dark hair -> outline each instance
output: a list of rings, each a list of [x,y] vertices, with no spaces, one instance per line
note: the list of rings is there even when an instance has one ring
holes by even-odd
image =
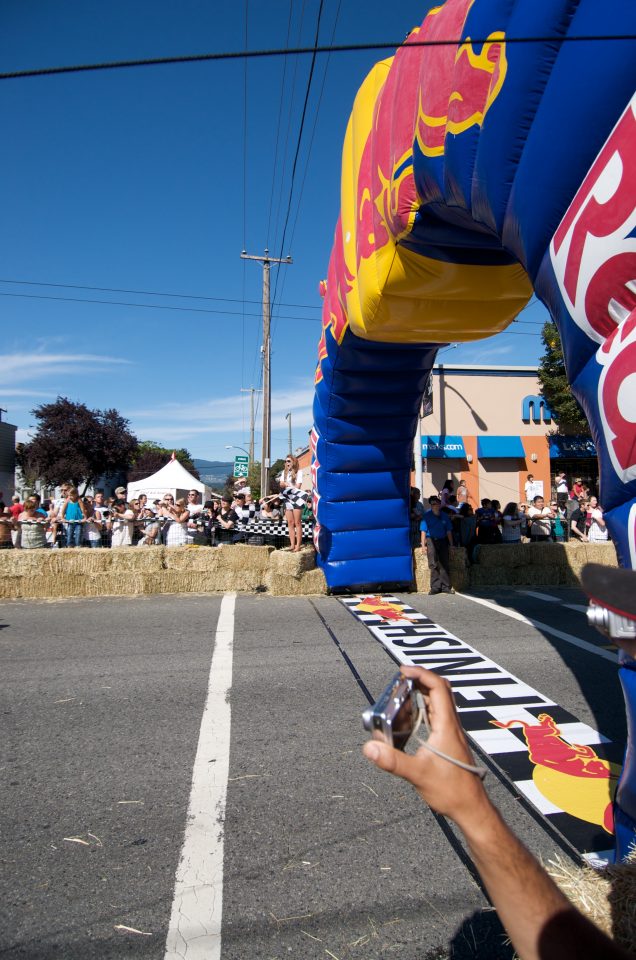
[[[506,506],[503,512],[504,517],[507,516],[516,516],[518,513],[518,503],[510,501]]]
[[[447,479],[444,484],[442,488],[444,491],[444,489],[449,490],[453,490],[454,488],[454,481],[451,479]]]
[[[544,500],[545,498],[541,495],[536,495],[533,499],[533,503],[534,503],[538,500]]]
[[[428,501],[431,506],[434,504],[440,504],[441,502],[440,498],[438,496],[434,495],[430,497],[429,497]]]
[[[484,509],[487,505],[491,505],[492,501],[488,498],[483,498],[481,501],[481,505]]]

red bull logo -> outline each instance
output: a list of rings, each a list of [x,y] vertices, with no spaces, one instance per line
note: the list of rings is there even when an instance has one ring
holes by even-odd
[[[560,730],[550,715],[543,713],[538,716],[536,724],[514,719],[506,722],[491,721],[494,726],[504,729],[521,726],[528,748],[529,759],[534,765],[533,782],[545,798],[562,810],[588,822],[600,825],[609,833],[614,833],[612,805],[620,768],[600,758],[590,745],[570,744],[563,738]]]
[[[412,623],[412,618],[405,614],[402,603],[388,601],[377,595],[372,595],[363,598],[362,602],[352,609],[357,613],[371,613],[376,615],[386,622],[389,623],[406,620]]]
[[[431,11],[420,28],[413,31],[396,54],[386,79],[377,96],[371,129],[363,150],[357,175],[356,204],[356,266],[393,240],[398,241],[411,230],[420,204],[413,175],[413,145],[415,140],[425,156],[443,155],[446,133],[457,134],[482,123],[503,85],[507,69],[504,33],[496,32],[490,34],[480,53],[476,53],[469,38],[459,43],[473,0],[447,0],[443,5]],[[438,41],[458,37],[458,43],[426,47],[414,46],[424,40]]]
[[[443,155],[446,135],[460,133],[476,125],[481,126],[488,111],[501,91],[507,71],[505,33],[497,31],[490,34],[480,53],[476,52],[469,37],[455,47],[451,44],[431,45],[422,59],[422,70],[420,78],[416,138],[421,151],[427,156]],[[424,21],[417,40],[442,41],[461,36],[474,0],[448,0],[442,6],[431,11]]]

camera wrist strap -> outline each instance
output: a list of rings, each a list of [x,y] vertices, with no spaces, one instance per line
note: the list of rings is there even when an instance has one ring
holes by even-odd
[[[417,740],[419,744],[441,758],[464,770],[477,776],[483,781],[486,777],[487,771],[486,767],[466,763],[449,755],[430,744],[427,740],[417,737]],[[428,733],[430,733],[430,726],[425,707],[420,705],[418,718],[413,731],[414,736],[423,723]]]

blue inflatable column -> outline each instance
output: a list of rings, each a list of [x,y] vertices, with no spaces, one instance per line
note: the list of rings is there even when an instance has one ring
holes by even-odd
[[[619,675],[625,699],[628,731],[627,744],[623,768],[616,794],[614,808],[616,847],[616,861],[624,860],[633,845],[636,834],[636,758],[634,748],[636,741],[636,660],[621,653]]]
[[[412,584],[413,572],[409,511],[410,477],[414,438],[421,400],[439,345],[404,345],[382,344],[358,338],[347,329],[339,346],[331,334],[326,337],[327,355],[321,362],[321,377],[315,389],[313,438],[314,508],[317,521],[316,546],[319,561],[330,589],[365,587],[383,584]]]

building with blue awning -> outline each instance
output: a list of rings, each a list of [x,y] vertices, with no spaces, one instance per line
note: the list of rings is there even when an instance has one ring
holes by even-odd
[[[570,484],[580,476],[595,493],[598,488],[598,468],[594,444],[589,438],[552,435],[557,428],[554,415],[541,393],[536,366],[497,367],[477,365],[439,365],[433,370],[432,395],[427,405],[427,415],[421,419],[421,446],[423,462],[423,495],[427,497],[440,490],[447,478],[466,481],[470,502],[475,508],[483,497],[499,500],[503,506],[509,501],[522,502],[525,498],[525,485],[529,473],[543,487],[546,498],[552,496],[554,476],[559,469],[564,469]]]
[[[487,459],[516,458],[525,459],[525,452],[520,436],[495,436],[485,435],[477,437],[478,451],[478,457],[481,459]]]

